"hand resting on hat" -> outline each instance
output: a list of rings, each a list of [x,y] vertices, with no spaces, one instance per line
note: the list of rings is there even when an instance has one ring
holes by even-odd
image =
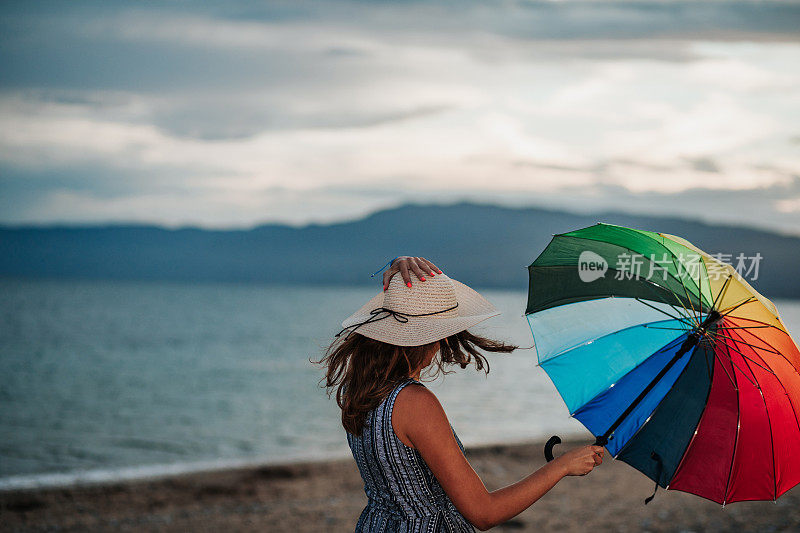
[[[411,276],[412,271],[420,281],[426,281],[426,275],[434,277],[436,273],[442,274],[442,271],[434,264],[430,261],[422,257],[404,256],[399,256],[383,274],[383,290],[385,291],[392,276],[399,272],[407,286],[411,287],[412,283]]]

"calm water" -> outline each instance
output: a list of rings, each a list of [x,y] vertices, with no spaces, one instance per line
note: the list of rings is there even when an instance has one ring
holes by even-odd
[[[250,463],[341,456],[349,454],[336,405],[317,384],[322,372],[307,360],[320,355],[343,319],[375,293],[374,289],[281,287],[221,284],[194,285],[124,282],[0,281],[0,488],[131,477]],[[514,441],[548,436],[553,433],[590,435],[571,418],[545,373],[536,366],[535,352],[529,349],[492,357],[489,377],[464,369],[429,384],[440,398],[458,434],[466,444]],[[523,292],[481,291],[504,312],[478,329],[526,347],[533,343],[523,312],[526,296]],[[776,301],[791,332],[800,331],[800,302]]]

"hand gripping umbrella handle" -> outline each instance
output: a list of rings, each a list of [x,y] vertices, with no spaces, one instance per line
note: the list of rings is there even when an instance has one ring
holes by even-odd
[[[548,462],[554,460],[553,451],[554,446],[563,442],[559,436],[554,435],[549,439],[545,445],[544,452],[545,457]],[[597,436],[594,445],[597,446],[604,446],[608,443],[608,439],[604,436]]]

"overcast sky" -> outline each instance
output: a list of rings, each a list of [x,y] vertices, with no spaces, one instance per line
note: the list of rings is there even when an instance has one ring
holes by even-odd
[[[0,12],[0,223],[22,223],[135,221],[213,227],[247,227],[271,220],[295,224],[347,219],[406,201],[445,202],[464,199],[585,211],[620,210],[683,215],[800,232],[800,2],[599,2],[486,1],[226,2],[3,2]]]

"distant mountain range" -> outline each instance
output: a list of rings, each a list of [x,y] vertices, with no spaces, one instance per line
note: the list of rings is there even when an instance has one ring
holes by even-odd
[[[0,227],[0,277],[150,280],[256,282],[284,284],[380,284],[368,275],[398,254],[427,256],[452,277],[478,287],[527,288],[526,268],[556,234],[602,222],[680,235],[710,253],[752,256],[760,252],[759,278],[751,283],[768,297],[800,297],[800,238],[755,229],[709,224],[693,220],[614,213],[586,215],[532,208],[513,208],[463,203],[452,205],[407,205],[378,212],[357,221],[297,228],[283,225],[263,225],[247,230],[170,229],[146,225]]]

